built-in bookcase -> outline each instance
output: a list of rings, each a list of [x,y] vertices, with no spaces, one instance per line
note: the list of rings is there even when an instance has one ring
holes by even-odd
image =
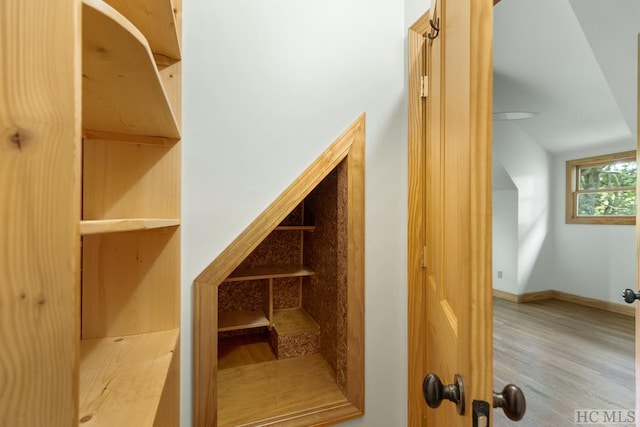
[[[180,124],[180,3],[170,0],[83,0],[82,77],[82,116],[84,135],[82,143],[82,182],[81,321],[79,409],[80,423],[107,425],[160,425],[175,426],[179,424],[178,347],[180,332],[180,181],[181,159]]]
[[[0,426],[179,426],[179,415],[181,119],[181,0],[104,0],[10,1],[0,9],[0,21],[10,23],[0,55],[0,128],[8,139],[0,156],[1,248],[0,287],[0,371],[5,373],[0,382]]]

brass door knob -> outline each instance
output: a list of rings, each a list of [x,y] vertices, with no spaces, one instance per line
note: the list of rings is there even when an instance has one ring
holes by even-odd
[[[513,384],[507,384],[500,393],[493,392],[493,408],[502,408],[506,416],[513,421],[517,421],[522,419],[526,411],[526,400],[524,394],[520,388]]]

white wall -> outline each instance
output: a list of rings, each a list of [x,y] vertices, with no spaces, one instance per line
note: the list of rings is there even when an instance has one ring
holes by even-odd
[[[405,70],[405,18],[402,0],[284,0],[276,2],[251,0],[229,1],[191,0],[184,2],[184,100],[182,356],[182,426],[191,426],[192,392],[192,280],[337,137],[362,112],[367,112],[366,177],[366,417],[343,424],[387,427],[406,424],[406,342],[406,213],[407,188]]]
[[[547,152],[518,126],[516,122],[504,121],[494,121],[494,151],[496,160],[502,164],[518,190],[518,229],[517,294],[553,289],[554,275],[553,243],[550,236],[551,216],[551,158]]]
[[[493,288],[505,292],[512,294],[518,294],[518,193],[517,189],[493,190]],[[502,277],[499,277],[498,271],[502,273]]]
[[[635,226],[621,225],[585,225],[565,223],[565,165],[567,160],[633,149],[633,146],[605,146],[599,149],[558,155],[554,160],[554,200],[554,212],[553,216],[557,283],[556,289],[569,293],[622,304],[621,292],[627,287],[636,288],[636,243]]]

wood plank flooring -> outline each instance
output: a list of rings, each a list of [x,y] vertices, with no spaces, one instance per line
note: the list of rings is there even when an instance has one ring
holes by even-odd
[[[517,426],[522,427],[574,427],[574,410],[587,408],[600,409],[633,409],[635,405],[635,393],[634,318],[557,300],[519,304],[495,298],[494,316],[494,391],[500,391],[507,383],[513,383],[523,388],[527,401],[527,412],[524,419],[516,423],[507,419],[502,410],[495,410],[493,427]]]

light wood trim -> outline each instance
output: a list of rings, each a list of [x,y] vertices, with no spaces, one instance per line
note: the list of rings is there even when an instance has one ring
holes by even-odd
[[[470,11],[471,43],[470,74],[471,78],[470,111],[471,111],[469,135],[472,142],[470,146],[471,182],[471,206],[475,207],[471,214],[471,241],[477,245],[470,247],[472,270],[470,304],[470,324],[477,333],[472,333],[470,338],[471,348],[474,353],[472,359],[472,376],[468,387],[470,395],[475,399],[491,402],[493,386],[493,311],[492,284],[492,120],[493,88],[493,4],[489,1],[472,1]]]
[[[546,300],[554,298],[555,291],[549,290],[541,291],[522,294],[517,296],[517,303],[526,303]]]
[[[634,305],[619,304],[601,300],[575,295],[555,290],[553,290],[552,293],[554,299],[565,301],[585,306],[630,316],[635,316],[636,311]]]
[[[217,369],[218,341],[217,337],[218,323],[218,287],[195,281],[194,286],[193,349],[193,411],[194,415],[193,426],[203,427],[217,426]]]
[[[277,426],[298,427],[305,427],[312,426],[317,427],[333,425],[337,424],[362,416],[362,412],[353,405],[347,402],[340,402],[332,404],[321,406],[311,409],[276,417],[269,418],[256,423],[243,424],[236,427],[258,427]]]
[[[180,225],[180,219],[138,218],[130,218],[126,219],[102,220],[88,220],[80,221],[80,235],[100,234],[130,231],[138,231],[161,228],[176,226]]]
[[[347,257],[348,303],[347,320],[348,324],[347,361],[347,398],[357,409],[357,413],[349,415],[348,419],[364,414],[364,165],[365,115],[363,114],[255,220],[199,275],[195,282],[194,341],[194,426],[216,426],[217,402],[216,368],[217,364],[217,288],[240,264],[319,183],[346,158],[348,170],[348,242]],[[323,413],[321,425],[330,425],[344,418],[338,407]]]
[[[1,38],[0,59],[0,368],[0,425],[15,427],[48,426],[71,426],[77,423],[77,386],[79,327],[78,293],[79,269],[78,255],[79,251],[78,223],[80,219],[80,146],[81,126],[79,113],[81,96],[80,63],[80,4],[75,0],[59,0],[54,5],[48,0],[5,0],[0,5]]]
[[[365,123],[363,115],[359,129],[354,138],[352,146],[347,157],[347,314],[347,385],[346,398],[352,404],[363,414],[365,410],[365,367],[364,362],[365,344],[365,197]]]
[[[519,302],[518,301],[518,296],[514,294],[494,289],[493,290],[493,297],[508,301],[515,303]]]
[[[541,291],[522,294],[515,294],[493,289],[493,297],[516,303],[527,303],[551,299],[553,299],[553,292],[555,291],[549,290]]]
[[[578,180],[576,172],[576,168],[583,167],[596,166],[621,161],[636,160],[636,150],[621,152],[566,161],[565,196],[565,222],[568,224],[590,224],[613,225],[632,225],[636,224],[636,218],[632,216],[600,216],[586,217],[577,215],[577,193]],[[579,193],[600,192],[598,191],[582,191]],[[622,190],[627,190],[627,188],[619,188]]]
[[[265,279],[294,277],[311,276],[315,274],[313,270],[303,266],[265,266],[248,269],[236,270],[224,281],[226,282],[230,282]]]
[[[104,0],[110,5],[117,10],[123,15],[144,34],[148,42],[153,53],[177,60],[181,59],[180,45],[176,28],[176,18],[173,5],[171,0],[137,0],[133,1],[129,0]]]
[[[176,139],[180,138],[179,126],[166,94],[151,51],[144,37],[137,28],[112,7],[100,0],[83,0],[83,127],[89,130],[123,134],[158,136]]]
[[[426,159],[424,126],[423,126],[426,104],[420,96],[420,77],[426,74],[426,52],[427,46],[424,35],[428,27],[429,13],[425,13],[409,30],[408,38],[409,46],[409,56],[408,107],[409,111],[408,144],[408,267],[408,348],[427,348],[426,326],[424,320],[425,308],[425,292],[426,270],[422,267],[423,251],[426,240],[425,216],[426,216],[424,203],[425,197],[426,172],[425,167]],[[422,391],[422,379],[426,374],[425,359],[415,356],[409,350],[408,361],[408,426],[421,426],[424,403]]]
[[[252,311],[242,310],[244,311],[223,312],[219,312],[218,317],[218,332],[230,331],[247,329],[270,326],[270,322],[269,320],[263,311]]]
[[[81,341],[80,394],[80,404],[79,419],[81,424],[90,422],[92,426],[109,426],[120,425],[151,426],[154,420],[180,330],[176,329],[166,331],[137,335],[86,340]]]
[[[569,302],[576,304],[610,312],[631,316],[635,316],[636,312],[635,307],[631,305],[620,304],[602,300],[580,296],[556,290],[548,290],[522,294],[518,295],[493,289],[493,293],[494,297],[517,303],[528,303],[546,300],[553,299]]]
[[[306,226],[303,225],[299,226],[280,226],[276,227],[275,231],[308,231],[312,232],[315,231],[316,227],[314,226]]]
[[[346,157],[358,134],[363,131],[365,118],[364,113],[310,166],[306,169],[296,181],[291,185],[228,246],[212,263],[208,265],[196,279],[200,283],[209,283],[217,286],[237,268],[242,260],[246,258],[289,213]]]

